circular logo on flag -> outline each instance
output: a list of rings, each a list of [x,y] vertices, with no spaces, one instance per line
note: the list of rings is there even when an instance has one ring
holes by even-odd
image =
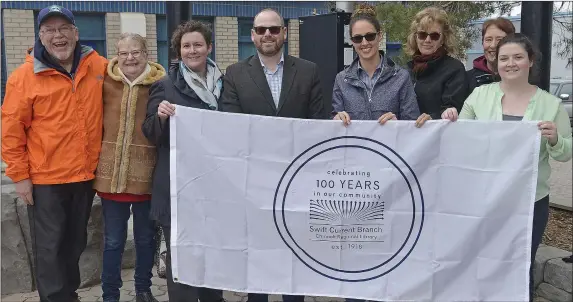
[[[320,142],[307,149],[296,157],[283,173],[275,192],[273,208],[275,226],[282,240],[303,264],[320,275],[336,280],[350,282],[360,282],[375,279],[388,274],[401,265],[414,251],[423,227],[425,210],[423,194],[417,177],[410,165],[393,149],[382,143],[365,137],[351,136],[341,136]]]

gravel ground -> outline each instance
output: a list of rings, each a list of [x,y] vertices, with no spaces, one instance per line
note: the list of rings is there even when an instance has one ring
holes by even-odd
[[[551,207],[550,211],[548,224],[543,237],[542,243],[551,246],[569,251],[573,251],[573,212]]]
[[[564,210],[557,208],[551,207],[549,221],[542,242],[547,245],[552,246],[569,251],[573,251],[573,212],[570,210]],[[558,162],[550,159],[550,164],[552,168],[552,173],[549,181],[550,185],[550,202],[554,202],[571,207],[573,205],[572,201],[573,197],[572,191],[573,183],[572,162]]]

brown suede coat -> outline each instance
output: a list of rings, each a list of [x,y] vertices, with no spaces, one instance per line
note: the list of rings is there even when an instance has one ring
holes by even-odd
[[[146,116],[147,105],[149,96],[149,89],[152,84],[162,78],[166,73],[163,67],[157,63],[149,62],[151,69],[147,76],[130,90],[130,86],[124,82],[123,78],[119,72],[118,61],[115,57],[110,61],[104,81],[103,94],[104,109],[103,114],[103,136],[102,147],[97,168],[94,189],[99,192],[110,193],[150,194],[153,170],[156,162],[156,153],[155,146],[149,142],[142,132],[141,127]]]

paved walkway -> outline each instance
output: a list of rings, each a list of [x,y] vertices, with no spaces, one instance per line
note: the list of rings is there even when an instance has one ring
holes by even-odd
[[[134,269],[128,269],[122,271],[123,286],[121,290],[121,296],[120,301],[135,301],[134,280],[133,282]],[[169,301],[168,298],[166,280],[156,277],[155,274],[156,270],[154,268],[154,276],[152,280],[152,292],[158,301],[162,302]],[[102,293],[100,284],[78,290],[81,302],[98,302],[102,301],[101,295]],[[26,293],[3,296],[0,300],[2,302],[39,302],[37,291],[30,293]],[[247,295],[242,293],[228,292],[224,292],[224,298],[230,302],[246,302],[247,298]],[[342,299],[321,297],[319,298],[311,297],[307,297],[305,302],[342,302]],[[268,302],[278,302],[282,301],[280,296],[276,295],[271,295]]]
[[[134,270],[132,269],[122,270],[123,286],[121,290],[121,296],[120,301],[135,301],[135,296],[133,276]],[[154,276],[152,280],[152,292],[158,301],[162,302],[169,301],[168,298],[166,280]],[[96,285],[91,287],[80,289],[78,293],[82,302],[98,302],[102,301],[101,294],[102,294],[100,285]],[[3,302],[40,302],[36,291],[31,293],[27,293],[4,296],[0,299]],[[247,302],[247,295],[243,293],[228,292],[224,292],[224,298],[229,302]],[[306,297],[305,302],[343,302],[344,299],[323,297]],[[269,302],[282,302],[281,296],[277,295],[271,295],[269,298]],[[547,301],[536,297],[535,302],[545,302]]]

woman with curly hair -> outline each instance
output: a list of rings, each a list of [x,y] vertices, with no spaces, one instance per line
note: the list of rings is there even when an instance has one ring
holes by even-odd
[[[407,39],[406,52],[413,56],[413,60],[407,63],[413,82],[419,108],[421,113],[430,115],[432,119],[440,119],[442,112],[448,108],[454,107],[461,111],[464,101],[468,95],[468,85],[467,76],[464,65],[458,60],[449,55],[455,55],[455,35],[445,10],[433,7],[428,7],[417,14],[411,24],[410,33]]]
[[[215,62],[208,58],[212,48],[212,31],[207,25],[197,21],[190,21],[178,26],[172,36],[172,47],[179,60],[178,64],[169,70],[169,74],[165,77],[151,86],[149,93],[149,102],[147,108],[147,115],[142,127],[144,135],[156,146],[157,154],[157,161],[153,177],[151,204],[151,217],[159,223],[164,234],[167,248],[166,269],[169,301],[174,302],[183,301],[187,302],[191,301],[196,302],[198,298],[203,302],[223,301],[222,291],[204,288],[197,288],[183,284],[174,282],[171,272],[170,241],[171,222],[170,217],[170,145],[169,117],[173,115],[175,110],[174,104],[207,110],[219,110],[219,100],[222,90],[222,73]]]

